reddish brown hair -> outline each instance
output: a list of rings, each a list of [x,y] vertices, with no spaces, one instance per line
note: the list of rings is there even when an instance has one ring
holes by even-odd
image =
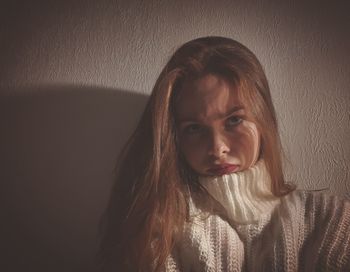
[[[293,189],[285,184],[282,168],[280,139],[278,132],[276,116],[271,97],[268,82],[262,67],[255,55],[247,48],[238,42],[231,39],[220,37],[204,37],[187,42],[176,51],[164,68],[157,80],[148,103],[136,130],[124,148],[117,166],[116,181],[104,219],[104,234],[101,249],[105,271],[109,267],[119,268],[123,271],[156,271],[161,268],[170,252],[188,217],[189,192],[195,192],[200,195],[206,193],[198,184],[196,174],[191,171],[179,152],[176,134],[176,122],[174,114],[174,105],[185,81],[198,78],[210,73],[221,76],[233,83],[246,105],[250,108],[262,138],[261,152],[260,156],[264,159],[272,180],[272,192],[279,197]]]

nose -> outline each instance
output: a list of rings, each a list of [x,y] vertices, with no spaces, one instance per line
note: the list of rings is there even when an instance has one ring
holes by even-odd
[[[227,137],[222,133],[220,132],[215,132],[215,131],[211,133],[211,137],[209,145],[209,150],[208,154],[216,158],[220,158],[226,155],[230,152],[230,150]]]

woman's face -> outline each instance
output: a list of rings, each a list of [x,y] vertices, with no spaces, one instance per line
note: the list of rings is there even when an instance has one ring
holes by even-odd
[[[176,106],[176,113],[177,127],[181,151],[190,167],[196,172],[201,175],[210,176],[219,176],[230,173],[244,170],[255,164],[259,156],[260,144],[260,134],[254,122],[248,109],[244,107],[239,98],[237,90],[234,89],[230,83],[221,77],[209,74],[197,80],[185,83]]]

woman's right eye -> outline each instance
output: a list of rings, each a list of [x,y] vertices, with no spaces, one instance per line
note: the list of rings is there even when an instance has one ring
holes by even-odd
[[[189,124],[191,125],[187,125],[184,129],[185,130],[183,130],[185,134],[195,134],[200,132],[202,128],[199,124]]]

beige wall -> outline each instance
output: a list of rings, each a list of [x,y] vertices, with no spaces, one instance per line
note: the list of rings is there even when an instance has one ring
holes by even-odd
[[[97,242],[97,221],[106,203],[113,176],[113,169],[118,151],[134,126],[161,69],[174,49],[184,42],[200,36],[221,35],[237,39],[253,50],[264,66],[271,85],[272,93],[278,114],[283,141],[289,161],[286,165],[287,178],[302,187],[312,189],[330,187],[331,192],[349,197],[350,123],[350,29],[346,1],[304,1],[241,1],[184,1],[135,1],[106,1],[26,1],[2,1],[0,32],[0,144],[1,212],[6,223],[1,229],[1,247],[6,261],[0,264],[5,267],[11,263],[12,271],[19,271],[26,267],[38,271],[89,271]]]

